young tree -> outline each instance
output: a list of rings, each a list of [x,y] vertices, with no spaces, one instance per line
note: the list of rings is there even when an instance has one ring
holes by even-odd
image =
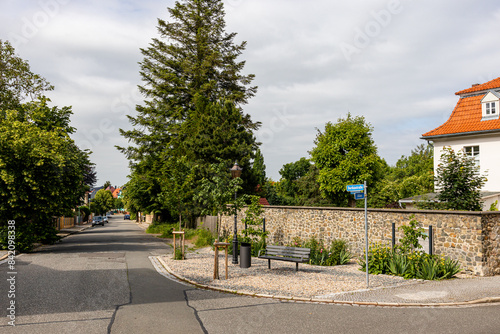
[[[480,175],[478,166],[476,165],[473,157],[466,156],[462,151],[456,152],[449,147],[445,147],[440,158],[440,162],[436,171],[436,188],[439,192],[438,199],[443,202],[448,209],[457,210],[478,211],[482,211],[482,206],[480,190],[487,180],[485,175]]]
[[[352,117],[349,113],[346,119],[338,119],[337,124],[327,123],[324,132],[319,131],[315,141],[316,146],[311,152],[312,160],[319,169],[318,181],[323,195],[327,198],[331,198],[335,204],[341,205],[347,201],[350,207],[355,205],[354,199],[346,191],[346,185],[366,182],[372,187],[381,176],[382,161],[377,154],[377,149],[372,138],[372,128],[370,124],[365,122],[364,117]]]
[[[186,157],[176,158],[167,158],[166,163],[162,167],[162,178],[159,180],[162,191],[159,197],[163,205],[173,214],[177,214],[179,218],[179,230],[182,228],[182,215],[188,215],[188,209],[193,207],[194,202],[193,198],[195,190],[194,182],[196,175],[197,167],[188,161]]]
[[[203,179],[197,194],[195,195],[195,199],[202,205],[203,209],[201,213],[205,215],[217,215],[217,234],[219,227],[220,214],[229,214],[233,215],[244,205],[246,196],[243,195],[237,196],[237,192],[242,189],[241,186],[242,182],[241,178],[237,178],[231,179],[229,171],[228,165],[222,161],[219,161],[218,163],[210,165],[210,170],[209,177]],[[231,202],[233,205],[229,206],[227,205]]]

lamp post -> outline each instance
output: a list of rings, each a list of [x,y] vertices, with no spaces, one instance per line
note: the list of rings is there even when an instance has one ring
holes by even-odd
[[[233,256],[232,263],[234,264],[238,264],[238,249],[237,228],[237,211],[236,202],[237,196],[237,192],[235,189],[235,200],[234,207],[235,211],[234,218],[234,227],[233,248]],[[242,173],[243,168],[240,167],[236,161],[235,163],[231,169],[230,168],[231,174],[233,179],[240,177]]]

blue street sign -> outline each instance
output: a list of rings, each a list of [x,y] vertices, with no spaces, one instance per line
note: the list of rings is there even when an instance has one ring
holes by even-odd
[[[365,198],[364,193],[362,193],[356,192],[358,193],[354,193],[355,200],[360,200]]]
[[[356,185],[347,185],[347,191],[353,193],[365,192],[364,191],[364,184],[358,184]]]

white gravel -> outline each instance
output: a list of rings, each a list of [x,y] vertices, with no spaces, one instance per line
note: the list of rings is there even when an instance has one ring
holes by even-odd
[[[251,267],[244,269],[231,263],[232,258],[229,254],[228,265],[229,278],[225,280],[224,254],[219,254],[219,273],[220,279],[213,280],[214,264],[214,251],[207,247],[188,254],[185,260],[173,260],[172,255],[165,255],[160,257],[173,273],[180,277],[215,288],[234,290],[248,294],[261,294],[275,296],[307,298],[317,298],[332,299],[331,294],[343,293],[366,289],[366,273],[359,270],[360,266],[354,261],[346,265],[330,267],[315,266],[307,264],[299,264],[299,271],[295,272],[295,263],[280,261],[271,261],[271,267],[269,271],[267,260],[251,257]],[[391,287],[415,283],[415,280],[406,280],[400,277],[381,275],[370,275],[370,289],[376,288]]]

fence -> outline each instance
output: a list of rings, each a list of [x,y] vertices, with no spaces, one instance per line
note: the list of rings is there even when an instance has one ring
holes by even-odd
[[[205,229],[210,230],[212,233],[216,233],[217,229],[217,216],[206,216],[202,217],[198,217],[196,220],[196,228],[200,228],[201,227]]]
[[[75,226],[75,217],[56,217],[55,220],[54,224],[56,229],[59,230],[67,228],[70,228]]]
[[[500,212],[477,212],[414,210],[368,209],[369,241],[374,243],[379,242],[390,245],[392,241],[392,223],[395,223],[396,240],[402,239],[403,234],[398,227],[408,224],[413,214],[421,227],[426,229],[433,225],[434,254],[443,255],[459,261],[462,267],[468,272],[478,275],[493,275],[500,274]],[[345,239],[350,246],[352,254],[363,255],[365,242],[364,237],[364,209],[348,208],[291,207],[275,206],[265,206],[263,215],[266,219],[266,229],[269,233],[268,242],[279,244],[290,244],[296,237],[306,240],[312,237],[322,240],[328,245],[332,240],[339,238]],[[234,222],[234,216],[223,216],[219,233],[226,231],[232,234]],[[244,227],[240,220],[245,217],[245,207],[238,215],[238,231],[242,231]]]

